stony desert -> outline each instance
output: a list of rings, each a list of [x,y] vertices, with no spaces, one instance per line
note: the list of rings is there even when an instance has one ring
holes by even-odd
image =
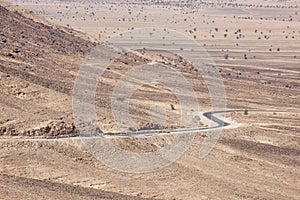
[[[300,2],[296,0],[273,1],[241,0],[153,0],[149,1],[141,0],[0,0],[0,199],[180,199],[184,200],[217,199],[300,199]],[[123,37],[122,44],[129,45],[133,42],[150,42],[149,46],[163,43],[167,49],[141,48],[124,53],[110,63],[101,76],[97,76],[95,53],[111,57],[101,50],[95,51],[99,46],[106,49],[116,37]],[[159,159],[167,165],[152,170],[151,165],[156,166],[156,162],[140,165],[138,159],[135,166],[129,155],[148,155],[177,144],[185,151],[175,160]],[[182,118],[183,110],[192,105],[190,94],[177,77],[182,77],[193,89],[199,112],[190,118]],[[186,54],[192,58],[198,57],[213,61],[198,68],[195,63],[180,55],[191,48],[190,44],[197,44],[200,54],[195,48]],[[199,151],[207,141],[212,141],[214,132],[220,133],[215,144],[206,156],[199,157]],[[82,135],[81,128],[92,127],[94,122],[98,126],[96,135]],[[109,151],[101,142],[105,136],[119,151]],[[150,34],[136,34],[124,42],[125,36],[137,30],[150,30]],[[141,71],[134,77],[129,74],[140,66],[150,66],[149,71]],[[88,98],[93,78],[96,84],[92,102]],[[166,35],[155,41],[148,40],[160,30]],[[85,108],[95,109],[96,120],[89,122],[91,114]],[[112,161],[118,158],[121,164],[114,168],[106,160]],[[184,47],[176,50],[178,54],[165,50],[180,45]],[[185,40],[168,39],[173,34],[183,36]],[[136,85],[153,77],[157,77],[149,84]],[[86,123],[77,123],[77,118],[81,113]],[[129,109],[124,118],[122,112],[126,102]],[[136,127],[124,122],[130,118],[135,122]],[[215,91],[210,88],[218,88],[216,83],[222,83],[220,90]],[[174,94],[168,86],[173,87],[181,94]],[[78,92],[82,100],[77,108]],[[186,120],[194,124],[190,127],[185,125]],[[178,97],[182,97],[187,103],[183,105]],[[96,70],[84,74],[89,67]],[[181,146],[181,142],[191,138],[189,142]],[[121,106],[115,107],[114,97]],[[122,99],[130,92],[128,101]],[[221,102],[221,107],[215,106],[214,102]],[[127,152],[124,156],[117,152]],[[149,169],[142,172],[136,169]],[[87,82],[78,82],[82,78]]]

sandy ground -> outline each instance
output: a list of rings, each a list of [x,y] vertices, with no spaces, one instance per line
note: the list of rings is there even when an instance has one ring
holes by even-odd
[[[63,184],[70,186],[80,186],[80,189],[75,188],[75,195],[87,196],[87,199],[102,199],[99,197],[90,197],[87,188],[94,188],[96,193],[100,191],[159,199],[299,199],[299,136],[298,115],[278,114],[266,114],[260,115],[250,114],[246,117],[242,115],[232,116],[237,120],[247,125],[247,126],[232,130],[226,130],[216,146],[209,156],[204,159],[198,159],[199,148],[203,141],[203,137],[199,135],[187,153],[177,161],[164,169],[152,173],[142,174],[129,174],[110,169],[81,149],[80,141],[75,139],[71,140],[51,141],[1,142],[1,173],[16,177],[25,177],[31,180],[42,180],[32,183],[33,187],[41,187],[49,183],[58,186],[52,191],[56,194],[67,190]],[[123,148],[132,150],[136,148],[142,151],[149,148],[147,141],[151,143],[153,139],[149,138],[140,141],[140,143],[121,140],[118,144]],[[36,199],[43,199],[37,195],[36,188],[32,189],[25,187],[23,195],[36,195]],[[295,126],[280,125],[284,118]],[[23,185],[18,183],[8,183],[16,185],[18,190]],[[46,185],[44,190],[52,190],[52,187]],[[13,194],[8,194],[6,199],[11,198]],[[260,123],[255,122],[259,116]],[[117,196],[112,199],[119,199]],[[1,184],[8,185],[5,182]],[[54,197],[48,199],[57,199]]]
[[[50,136],[75,134],[72,122],[72,88],[80,64],[93,47],[95,41],[103,41],[114,35],[132,28],[153,27],[173,29],[199,42],[210,54],[222,76],[226,90],[228,109],[257,109],[300,110],[299,47],[300,31],[298,6],[300,2],[288,1],[281,2],[267,1],[237,1],[238,5],[223,2],[191,4],[156,4],[152,2],[134,1],[127,3],[120,1],[17,1],[12,1],[32,11],[45,19],[37,17],[31,12],[18,9],[19,14],[1,9],[1,34],[0,75],[1,135],[7,137],[12,135],[33,136]],[[144,174],[129,174],[111,169],[94,158],[83,146],[79,139],[12,141],[0,141],[0,199],[180,199],[300,199],[300,164],[299,113],[290,113],[253,113],[246,115],[242,113],[232,113],[227,115],[228,120],[238,123],[235,129],[226,129],[213,150],[205,159],[199,159],[199,147],[210,132],[200,132],[187,152],[177,161],[162,170]],[[195,88],[202,112],[211,108],[207,86],[203,81],[187,63],[179,62],[176,57],[164,54],[162,59],[161,52],[145,51],[141,57],[141,52],[122,57],[110,66],[99,83],[96,100],[98,118],[103,130],[110,131],[117,130],[111,111],[109,99],[118,79],[134,66],[165,60],[175,60],[170,66],[174,67],[184,75]],[[165,88],[158,85],[141,87],[133,96],[131,114],[141,127],[150,122],[148,111],[154,103],[166,108],[167,114],[166,128],[178,128],[179,112],[171,109],[170,103],[179,109],[177,99]],[[163,135],[154,137],[117,139],[113,142],[121,148],[133,152],[152,152],[163,146],[170,137]],[[15,6],[0,3],[10,10],[15,10]]]

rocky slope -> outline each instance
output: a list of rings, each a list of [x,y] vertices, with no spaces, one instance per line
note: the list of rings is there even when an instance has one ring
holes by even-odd
[[[71,116],[70,112],[71,98],[73,84],[80,62],[95,44],[87,39],[87,37],[72,30],[50,24],[31,13],[18,8],[1,1],[0,4],[0,106],[1,113],[0,122],[0,135],[40,135],[44,134],[57,135],[69,134],[74,131],[74,127],[71,122]]]

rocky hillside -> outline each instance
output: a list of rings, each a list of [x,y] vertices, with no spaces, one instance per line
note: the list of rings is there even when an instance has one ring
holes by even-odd
[[[73,131],[73,126],[71,123],[71,97],[73,84],[80,62],[95,44],[79,33],[65,28],[52,25],[32,14],[29,18],[27,12],[4,2],[0,1],[0,108],[1,112],[0,123],[0,135],[40,135],[45,133],[51,135],[64,134],[68,134]]]

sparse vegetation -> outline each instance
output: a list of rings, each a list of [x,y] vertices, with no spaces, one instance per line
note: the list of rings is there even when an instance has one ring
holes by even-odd
[[[170,104],[171,109],[174,110],[175,110],[175,106],[172,104]]]
[[[1,167],[0,182],[2,188],[0,196],[5,199],[40,198],[49,199],[53,198],[78,199],[102,198],[121,199],[236,199],[240,198],[279,199],[300,196],[295,179],[300,175],[297,171],[299,146],[296,137],[299,131],[299,114],[272,112],[276,110],[299,110],[300,100],[299,46],[300,30],[299,1],[275,0],[256,1],[240,0],[184,0],[180,1],[158,0],[120,0],[82,1],[10,0],[35,10],[30,12],[21,11],[10,4],[12,11],[0,8],[0,95],[1,105],[0,136],[10,140],[0,142]],[[97,119],[90,124],[101,124],[101,130],[92,126],[92,133],[106,135],[118,149],[110,153],[108,148],[104,148],[100,136],[80,141],[78,127],[89,128],[89,122],[74,126],[72,107],[75,81],[80,68],[92,69],[92,65],[84,65],[85,61],[94,56],[91,52],[98,44],[107,45],[115,35],[125,39],[118,44],[139,47],[127,53],[116,47],[119,57],[110,64],[102,75],[96,78],[95,101],[85,102],[89,90],[82,90],[82,101],[88,105],[95,102]],[[183,119],[188,123],[193,122],[193,130],[205,133],[196,135],[187,156],[161,170],[145,174],[129,174],[123,171],[111,170],[94,157],[102,152],[122,163],[118,166],[131,169],[145,165],[149,170],[152,159],[156,168],[160,160],[148,155],[161,155],[163,162],[170,160],[160,153],[169,147],[175,147],[170,143],[176,141],[179,149],[189,147],[182,142],[189,138],[191,129],[181,122],[182,112],[191,107],[189,93],[181,90],[187,102],[182,106],[174,91],[164,85],[165,81],[170,81],[171,86],[181,87],[177,80],[170,80],[174,73],[155,70],[156,63],[173,70],[175,74],[182,75],[194,91],[202,112],[192,109],[191,118]],[[208,132],[216,125],[209,123],[212,118],[200,113],[214,109],[214,100],[221,100],[222,92],[218,86],[219,81],[224,85],[228,108],[248,107],[240,112],[229,112],[224,115],[229,125],[213,151],[205,159],[205,163],[199,171],[199,148],[205,140],[218,139]],[[120,123],[113,117],[111,98],[117,84],[133,70],[149,64],[147,70],[123,83],[121,93],[126,92],[127,86],[138,86],[128,100],[130,116]],[[163,80],[155,77],[149,85],[139,86],[137,79],[150,79],[153,71]],[[96,154],[84,152],[80,143],[88,141],[89,146]],[[143,27],[150,27],[145,35],[128,36],[129,32],[139,33]],[[127,101],[121,94],[116,102],[123,106]],[[184,57],[185,53],[192,58],[200,57],[198,64]],[[177,33],[187,37],[187,42],[173,37]],[[139,153],[150,161],[138,162]],[[260,110],[272,110],[264,113],[251,111],[250,107]],[[130,137],[138,131],[145,133],[137,137]],[[190,45],[189,40],[193,43],[200,42],[199,46]],[[11,140],[11,136],[21,137],[17,140]],[[90,79],[81,86],[94,82]],[[125,122],[132,117],[133,124]],[[95,77],[86,73],[83,77]],[[38,18],[35,13],[42,15],[42,19]],[[252,176],[243,175],[250,171]],[[177,51],[178,55],[166,49]],[[213,93],[217,94],[215,99],[211,97]],[[217,87],[214,92],[210,86]],[[101,146],[97,149],[97,140]],[[285,184],[273,184],[280,181]],[[240,183],[235,185],[227,183]]]
[[[225,54],[224,57],[226,60],[230,57],[229,56],[228,54]]]

